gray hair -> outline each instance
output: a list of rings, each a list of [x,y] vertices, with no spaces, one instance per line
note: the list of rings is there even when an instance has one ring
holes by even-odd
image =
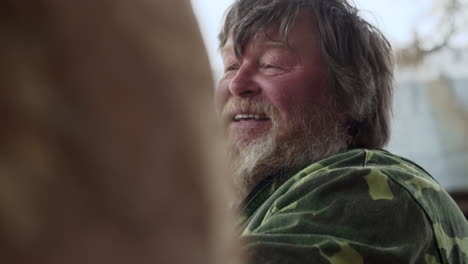
[[[350,139],[349,148],[383,148],[390,138],[390,125],[392,100],[394,60],[390,43],[378,29],[359,16],[357,8],[351,5],[345,0],[236,0],[227,11],[224,24],[219,35],[219,41],[220,47],[224,47],[229,37],[232,37],[234,49],[237,57],[241,56],[248,41],[265,31],[267,27],[273,24],[277,24],[283,42],[287,43],[288,32],[298,15],[304,11],[309,13],[315,20],[317,28],[322,56],[326,65],[337,111],[345,114],[347,119],[348,132]]]

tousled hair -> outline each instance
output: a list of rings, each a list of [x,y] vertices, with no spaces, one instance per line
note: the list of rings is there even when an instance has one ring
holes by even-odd
[[[357,9],[345,0],[236,0],[227,11],[224,23],[218,38],[220,47],[224,47],[227,41],[231,36],[235,53],[239,57],[243,54],[245,46],[249,41],[265,31],[269,26],[277,25],[283,42],[287,42],[288,33],[296,18],[301,14],[310,14],[315,20],[317,28],[310,31],[318,33],[322,57],[326,65],[334,101],[339,112],[344,113],[346,117],[349,136],[349,148],[383,148],[390,138],[390,123],[392,108],[393,72],[394,64],[391,45],[384,35],[375,27],[359,16]]]

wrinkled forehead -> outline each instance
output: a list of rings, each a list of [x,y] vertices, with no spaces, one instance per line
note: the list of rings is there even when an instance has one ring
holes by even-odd
[[[284,49],[288,51],[296,53],[303,49],[317,48],[319,44],[319,36],[315,19],[308,13],[302,12],[286,27],[282,27],[284,26],[281,21],[271,23],[265,26],[251,26],[256,30],[249,30],[249,32],[240,37],[231,31],[229,33],[224,46],[220,47],[221,56],[227,52],[234,53],[237,57],[241,57],[249,45],[260,46],[263,48],[273,48]]]
[[[219,49],[222,55],[223,54],[228,51],[234,51],[237,56],[241,56],[244,52],[247,46],[252,45],[260,45],[275,48],[289,48],[287,32],[283,32],[281,31],[279,23],[276,22],[265,25],[252,25],[252,27],[245,32],[242,33],[240,38],[239,36],[240,34],[234,34],[232,27],[230,30],[226,40],[223,46]]]
[[[277,34],[273,35],[274,34],[268,34],[268,32],[261,32],[261,33],[251,37],[242,47],[242,52],[238,55],[242,56],[247,47],[251,46],[255,48],[259,48],[263,50],[270,50],[272,49],[289,51],[290,52],[294,50],[290,45],[286,39],[277,38]],[[235,45],[232,36],[229,36],[224,46],[220,48],[220,52],[222,56],[227,55],[235,55]]]

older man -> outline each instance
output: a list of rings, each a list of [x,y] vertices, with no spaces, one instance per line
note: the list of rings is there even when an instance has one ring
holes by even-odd
[[[239,220],[247,254],[251,263],[468,263],[468,224],[455,204],[435,180],[421,168],[412,162],[380,149],[388,142],[391,107],[393,61],[390,45],[380,31],[358,16],[358,11],[344,0],[238,0],[229,9],[219,39],[225,70],[216,92],[218,107],[224,121],[231,146],[237,188],[241,213]]]

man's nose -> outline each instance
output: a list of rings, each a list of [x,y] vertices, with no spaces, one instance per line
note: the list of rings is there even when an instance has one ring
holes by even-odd
[[[254,69],[244,66],[239,68],[234,77],[230,82],[229,89],[232,95],[242,97],[252,97],[260,93],[260,88],[256,82],[253,79]]]

